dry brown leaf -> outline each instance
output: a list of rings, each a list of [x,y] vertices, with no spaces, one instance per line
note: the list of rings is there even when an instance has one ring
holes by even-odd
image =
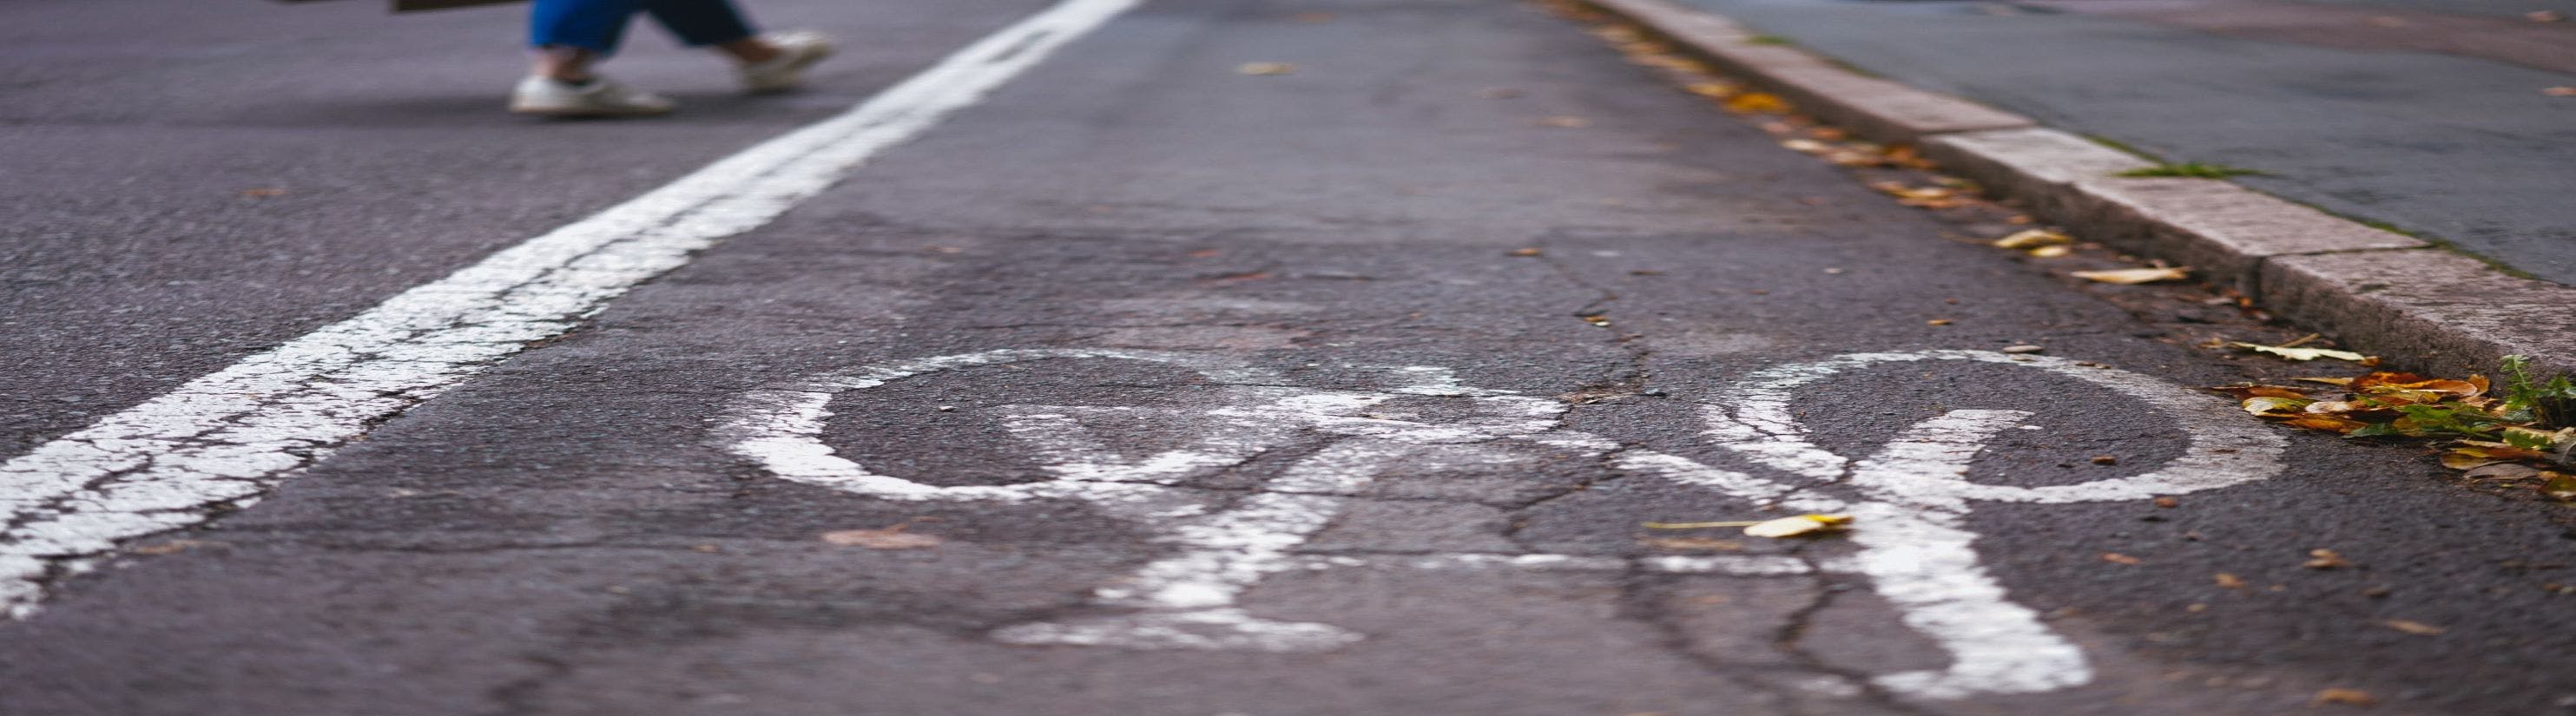
[[[2214,583],[2221,588],[2232,589],[2243,589],[2248,585],[2242,578],[2230,573],[2217,573],[2214,577]]]
[[[2554,86],[2542,89],[2541,91],[2544,95],[2556,97],[2576,97],[2576,86]]]
[[[2303,566],[2312,569],[2332,569],[2351,566],[2350,562],[2341,557],[2337,552],[2329,549],[2314,549],[2309,552],[2310,559],[2304,562]]]
[[[2124,554],[2107,552],[2100,555],[2100,559],[2107,562],[2124,565],[2135,565],[2140,564],[2145,560]]]
[[[2395,630],[2411,634],[2427,636],[2439,635],[2447,631],[2446,628],[2415,621],[2402,619],[2392,619],[2381,622],[2386,626]]]
[[[904,531],[911,523],[907,523],[881,529],[842,530],[823,533],[820,538],[828,544],[886,550],[914,549],[932,547],[942,544],[944,540],[936,536],[911,533]]]
[[[2107,283],[2129,285],[2189,279],[2188,267],[2171,267],[2169,268],[2148,268],[2071,272],[2073,276],[2093,281]]]
[[[1818,514],[1809,514],[1765,521],[1745,527],[1743,532],[1748,536],[1772,538],[1784,538],[1817,535],[1847,530],[1853,519],[1850,515]]]
[[[2371,706],[2377,704],[2377,699],[2366,691],[2346,688],[2329,688],[2318,691],[2312,698],[2311,705],[2335,704],[2359,706]]]
[[[1951,319],[1930,319],[1926,321],[1926,324],[1934,326],[1944,326],[1951,325],[1955,322]]]
[[[2321,415],[2304,415],[2284,422],[2283,424],[2300,428],[2349,434],[2370,424],[2365,422],[2341,417]]]
[[[1727,111],[1741,114],[1760,113],[1784,113],[1791,110],[1791,105],[1776,95],[1765,92],[1740,92],[1724,100],[1724,106]]]
[[[2559,22],[2564,21],[2568,18],[2564,13],[2548,10],[2539,10],[2525,13],[2524,17],[2528,20],[2534,22]]]
[[[1535,247],[1531,247],[1513,250],[1507,253],[1507,255],[1517,257],[1537,257],[1543,255],[1542,249]]]
[[[1241,74],[1257,76],[1286,75],[1296,71],[1297,67],[1293,64],[1282,62],[1248,62],[1237,66],[1236,71]]]

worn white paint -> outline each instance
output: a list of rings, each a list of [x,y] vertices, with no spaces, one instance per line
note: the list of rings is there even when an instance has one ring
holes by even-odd
[[[1719,392],[1732,398],[1706,409],[1710,436],[1731,451],[1814,484],[1847,483],[1862,499],[1846,500],[1807,490],[1783,498],[1784,506],[1800,511],[1851,513],[1860,527],[1851,534],[1860,551],[1833,568],[1866,574],[1878,594],[1899,608],[1903,622],[1939,643],[1953,659],[1946,669],[1883,675],[1876,680],[1883,688],[1923,698],[2043,692],[2088,683],[2093,673],[2081,650],[2045,626],[2035,612],[2016,603],[1981,564],[1964,523],[1974,501],[2057,503],[2130,500],[2205,490],[2267,478],[2280,472],[2283,440],[2258,423],[2242,420],[2230,405],[2146,376],[2054,358],[1971,351],[1854,354],[1764,370],[1742,384]],[[1970,460],[1996,432],[2015,426],[2032,414],[2013,410],[1957,410],[1922,422],[1863,461],[1851,461],[1815,446],[1791,410],[1795,389],[1850,369],[1883,363],[1959,359],[2033,368],[2092,382],[2157,409],[2189,436],[2185,453],[2151,472],[2072,485],[2025,487],[1973,483],[1966,478]],[[1697,474],[1677,469],[1666,474],[1690,482]]]
[[[1094,593],[1096,603],[1116,613],[1004,628],[994,638],[1011,643],[1289,651],[1331,649],[1362,637],[1332,625],[1263,619],[1239,606],[1240,595],[1268,575],[1286,570],[1384,566],[1424,569],[1514,569],[1754,576],[1861,574],[1914,630],[1939,643],[1952,659],[1946,668],[1884,675],[1874,681],[1891,691],[1930,699],[2041,692],[2088,683],[2092,672],[2082,652],[2017,603],[1981,564],[1964,521],[1976,501],[2052,503],[2130,499],[2203,490],[2265,478],[2279,471],[2280,438],[2235,416],[2231,406],[2144,376],[2051,358],[1970,351],[1859,354],[1766,370],[1717,394],[1732,397],[1707,409],[1708,436],[1729,452],[1798,480],[1774,480],[1560,428],[1563,403],[1462,386],[1448,370],[1426,367],[1386,368],[1400,387],[1375,393],[1285,388],[1279,376],[1208,355],[1118,350],[1007,350],[924,359],[862,369],[747,395],[720,431],[732,449],[789,479],[893,500],[1076,498],[1161,528],[1175,552]],[[1299,555],[1294,551],[1336,514],[1344,497],[1364,488],[1380,464],[1421,459],[1428,446],[1479,446],[1519,441],[1608,459],[1615,467],[1710,489],[1756,506],[1857,515],[1851,555],[1808,557],[1768,554],[1634,557],[1547,554]],[[1010,406],[1003,418],[1055,481],[993,487],[937,487],[875,474],[835,454],[819,440],[829,401],[840,393],[939,370],[1060,358],[1120,359],[1155,362],[1198,371],[1226,388],[1231,399],[1188,418],[1203,434],[1193,447],[1128,459],[1089,437],[1085,424],[1140,409],[1063,406]],[[2162,411],[2190,440],[2184,454],[2152,472],[2076,485],[2033,488],[1978,484],[1967,479],[1970,463],[1997,431],[2018,427],[2033,414],[2016,410],[1955,410],[1920,423],[1865,458],[1854,461],[1814,445],[1790,407],[1797,389],[1854,367],[1923,360],[1977,361],[2038,369],[2093,382]],[[1185,481],[1298,440],[1333,440],[1252,495],[1216,513],[1198,508]],[[1422,424],[1370,409],[1401,394],[1473,398],[1477,414],[1449,424]],[[1493,449],[1473,459],[1508,462],[1515,456]]]
[[[995,631],[994,638],[1011,643],[1304,651],[1334,648],[1361,637],[1336,626],[1264,620],[1236,606],[1240,594],[1270,574],[1304,565],[1292,551],[1326,525],[1348,496],[1365,489],[1380,466],[1433,446],[1450,447],[1439,459],[1480,460],[1509,459],[1503,454],[1457,453],[1455,447],[1547,431],[1566,408],[1563,403],[1462,386],[1446,368],[1392,367],[1378,369],[1392,386],[1382,392],[1288,389],[1282,376],[1218,357],[1127,349],[992,350],[872,366],[744,396],[718,430],[731,450],[789,480],[882,498],[905,500],[1020,500],[1044,498],[1082,500],[1161,532],[1158,540],[1178,548],[1121,581],[1095,590],[1095,603],[1122,613],[1014,626]],[[1002,422],[1052,480],[997,486],[934,486],[876,473],[836,453],[820,439],[830,402],[841,393],[940,371],[1054,359],[1109,359],[1155,363],[1195,371],[1219,386],[1225,398],[1202,410],[1020,405],[1002,407]],[[1214,512],[1198,502],[1214,498],[1186,487],[1186,481],[1304,440],[1330,443],[1291,464],[1258,492]],[[1133,458],[1106,447],[1086,427],[1096,420],[1142,417],[1150,411],[1174,423],[1185,421],[1200,434],[1191,446]],[[1403,396],[1457,397],[1471,400],[1474,414],[1455,423],[1434,425],[1375,415],[1373,407]],[[1576,435],[1550,438],[1567,444],[1590,444],[1598,440]]]
[[[0,541],[0,610],[19,618],[33,612],[49,562],[106,552],[121,540],[201,522],[214,504],[245,505],[378,421],[429,398],[539,339],[556,336],[639,282],[684,264],[695,251],[769,221],[880,151],[919,134],[1129,7],[1136,0],[1068,0],[974,43],[846,113],[758,144],[644,195],[510,248],[432,283],[406,291],[363,313],[247,359],[0,464],[0,507],[8,516]]]

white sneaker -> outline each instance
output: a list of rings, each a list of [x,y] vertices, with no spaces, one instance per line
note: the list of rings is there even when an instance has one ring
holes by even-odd
[[[540,76],[531,76],[522,80],[514,90],[509,106],[510,112],[553,117],[607,117],[659,115],[672,111],[677,104],[667,98],[629,88],[604,78],[596,77],[587,83],[578,85]]]
[[[741,65],[739,69],[740,78],[747,90],[753,93],[768,93],[792,89],[803,82],[803,70],[832,53],[834,46],[829,36],[814,31],[791,31],[764,35],[761,39],[781,50],[778,56],[765,62]]]

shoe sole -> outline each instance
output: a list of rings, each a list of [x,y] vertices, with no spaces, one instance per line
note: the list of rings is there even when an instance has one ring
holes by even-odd
[[[789,73],[799,73],[833,54],[835,48],[824,46],[811,55],[801,58],[783,70]],[[745,82],[747,91],[754,94],[776,93],[794,89],[802,84],[801,74],[794,81],[773,85]]]

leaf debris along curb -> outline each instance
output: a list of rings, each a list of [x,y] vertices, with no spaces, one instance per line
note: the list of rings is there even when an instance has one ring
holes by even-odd
[[[2193,267],[2211,282],[2237,290],[2277,317],[2337,336],[2409,367],[2435,374],[2470,374],[2498,364],[2506,355],[2530,355],[2533,369],[2546,374],[2576,374],[2576,288],[2512,276],[2472,258],[2217,179],[2115,176],[2153,168],[2157,163],[1966,100],[1859,74],[1799,48],[1770,41],[1730,19],[1663,0],[1578,0],[1662,36],[1719,69],[1793,101],[1813,116],[1879,143],[1918,145],[1926,158],[1966,176],[2000,197],[2017,199],[2042,218],[2129,253]]]

